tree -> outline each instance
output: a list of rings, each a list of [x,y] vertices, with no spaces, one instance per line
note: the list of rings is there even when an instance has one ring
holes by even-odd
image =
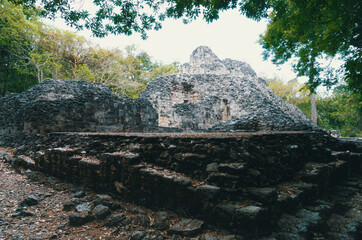
[[[322,128],[340,130],[342,136],[358,137],[362,137],[362,110],[361,106],[356,97],[353,96],[353,94],[346,85],[340,85],[334,89],[332,96],[327,97],[323,98],[317,99],[317,106],[319,118],[320,119],[319,124]]]
[[[121,61],[121,74],[122,82],[118,82],[123,84],[123,86],[118,88],[123,91],[124,91],[123,95],[134,98],[139,96],[139,95],[155,77],[170,74],[177,73],[178,69],[176,64],[165,65],[161,63],[153,62],[151,57],[146,52],[142,51],[138,51],[135,45],[130,45],[125,48],[125,54]]]
[[[168,18],[182,18],[185,23],[191,21],[202,14],[207,23],[219,18],[219,12],[239,7],[241,12],[249,15],[256,14],[265,13],[270,5],[268,0],[199,0],[201,1],[182,0],[93,0],[93,4],[92,9],[86,7],[85,0],[76,1],[72,0],[38,0],[10,0],[17,4],[22,4],[30,8],[35,8],[36,1],[43,9],[42,15],[50,18],[61,17],[70,25],[80,29],[86,28],[91,30],[96,37],[104,37],[110,33],[130,35],[134,33],[140,33],[143,38],[147,38],[147,30],[157,30],[162,27],[161,22]]]
[[[298,107],[307,117],[311,118],[310,92],[310,91],[301,84],[295,79],[291,80],[286,83],[285,84],[282,80],[274,79],[267,79],[266,81],[269,86],[274,93],[276,95],[280,97],[286,102],[290,104],[292,104]]]
[[[154,61],[146,52],[140,51],[134,46],[128,46],[123,52],[119,50],[107,50],[92,46],[86,39],[72,32],[60,30],[42,23],[37,20],[35,9],[14,3],[19,1],[0,0],[0,92],[1,96],[13,92],[20,92],[35,84],[45,80],[62,78],[64,79],[83,80],[108,84],[114,93],[120,96],[137,97],[145,88],[152,79],[159,75],[176,73],[178,69],[176,64],[165,65]]]
[[[318,119],[317,115],[316,100],[316,95],[315,93],[311,93],[310,97],[311,107],[311,118],[313,122],[313,123],[317,124],[317,119]]]
[[[121,67],[122,55],[121,51],[117,49],[110,50],[106,50],[98,47],[91,47],[88,51],[88,53],[84,61],[91,70],[94,75],[94,81],[100,83],[105,83],[111,85],[115,83],[121,77],[120,71]]]
[[[31,54],[31,63],[36,67],[39,82],[44,80],[61,78],[66,79],[78,79],[80,75],[84,81],[86,76],[93,78],[90,73],[90,71],[85,65],[85,59],[88,53],[90,43],[80,36],[72,32],[58,29],[43,24],[39,24],[38,37],[35,42],[35,46]]]
[[[79,1],[78,5],[72,0],[41,0],[44,16],[53,18],[59,15],[65,19],[69,24],[79,29],[86,28],[90,29],[95,36],[102,37],[110,33],[130,35],[135,32],[141,34],[142,38],[147,38],[146,32],[152,29],[157,30],[161,28],[161,22],[167,18],[182,18],[185,23],[201,16],[208,22],[218,19],[220,12],[230,9],[239,8],[240,12],[250,18],[257,20],[264,18],[269,18],[269,23],[267,31],[261,38],[261,43],[266,50],[265,57],[271,57],[274,63],[282,64],[295,56],[298,60],[294,67],[298,75],[309,77],[308,85],[312,91],[321,84],[328,86],[336,84],[338,73],[331,68],[324,71],[325,67],[321,65],[321,60],[329,60],[339,57],[345,61],[342,73],[351,90],[358,94],[360,102],[362,98],[362,81],[361,77],[362,61],[362,55],[361,51],[362,45],[361,0],[355,0],[228,0],[202,0],[198,1],[184,0],[93,0],[96,9],[92,15],[90,10],[84,7],[84,0]],[[34,6],[35,0],[12,0],[12,2],[20,3],[30,7]]]
[[[36,80],[32,74],[32,70],[27,63],[30,53],[34,47],[33,43],[37,32],[37,25],[33,22],[36,17],[36,12],[25,9],[20,5],[16,5],[6,0],[0,0],[0,96],[3,96],[9,92],[19,92],[24,90],[30,85],[34,84]]]
[[[362,114],[361,107],[356,99],[346,85],[342,84],[334,89],[331,96],[321,97],[316,96],[315,103],[318,111],[317,120],[318,126],[327,130],[340,130],[343,137],[344,136],[362,136]],[[298,83],[295,79],[285,83],[283,81],[275,79],[268,79],[266,81],[275,94],[282,98],[285,101],[298,107],[308,117],[312,119],[310,102],[311,94],[309,90],[303,85]]]
[[[276,0],[270,2],[272,10],[269,16],[269,22],[266,33],[261,36],[260,41],[265,50],[265,58],[270,57],[275,64],[282,64],[294,57],[298,60],[294,67],[299,76],[306,76],[309,78],[308,85],[312,91],[321,84],[330,87],[338,82],[338,75],[343,75],[351,90],[359,94],[360,101],[362,98],[362,85],[361,72],[362,57],[361,53],[362,43],[361,1],[357,0],[310,0],[306,1],[298,0]],[[339,71],[329,66],[323,66],[323,61],[331,61],[335,58],[342,58],[345,62],[343,71]]]

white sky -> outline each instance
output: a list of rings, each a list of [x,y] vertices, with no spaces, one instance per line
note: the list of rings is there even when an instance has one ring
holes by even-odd
[[[91,31],[82,31],[77,34],[82,35],[92,42],[98,44],[103,48],[115,48],[124,49],[125,46],[135,44],[138,49],[145,51],[156,60],[167,64],[176,61],[183,63],[188,62],[192,51],[199,46],[204,45],[209,46],[220,59],[230,58],[236,60],[240,60],[249,63],[259,76],[265,78],[270,78],[277,77],[284,81],[288,81],[297,77],[289,63],[278,67],[271,63],[271,60],[263,61],[262,53],[263,49],[257,42],[259,37],[266,29],[267,21],[258,22],[248,19],[240,14],[237,10],[230,10],[220,14],[220,18],[212,23],[208,24],[201,18],[188,24],[183,24],[181,20],[166,19],[161,30],[157,31],[148,31],[148,40],[142,40],[139,34],[135,34],[131,36],[117,35],[119,36],[110,35],[104,38],[97,38],[91,37]],[[46,21],[47,23],[55,26],[61,29],[68,29],[60,19],[55,22]]]

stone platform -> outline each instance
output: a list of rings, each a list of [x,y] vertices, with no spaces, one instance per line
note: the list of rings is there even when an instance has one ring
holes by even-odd
[[[319,132],[257,132],[253,133],[191,133],[187,134],[95,133],[56,133],[44,135],[3,136],[1,145],[18,146],[17,159],[14,165],[41,171],[68,181],[85,185],[99,191],[111,193],[122,199],[154,209],[168,209],[186,217],[198,218],[210,225],[248,237],[266,236],[276,230],[282,228],[280,224],[281,219],[306,213],[303,206],[313,206],[316,200],[328,197],[337,184],[344,181],[353,175],[361,175],[362,165],[361,148],[352,143],[343,142]]]

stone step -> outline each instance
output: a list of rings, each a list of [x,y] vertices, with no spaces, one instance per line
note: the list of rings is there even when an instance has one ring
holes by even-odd
[[[253,236],[262,234],[270,231],[274,227],[273,220],[273,214],[271,210],[265,207],[260,203],[247,200],[243,202],[236,202],[224,201],[218,204],[214,207],[206,214],[206,218],[209,222],[218,227],[228,229],[233,232],[247,236]]]
[[[114,190],[114,182],[117,181],[122,182],[123,180],[128,178],[129,172],[129,167],[140,163],[140,159],[139,154],[126,151],[122,151],[102,154],[99,157],[88,155],[75,149],[59,148],[55,148],[53,149],[49,149],[37,152],[35,160],[36,169],[40,170],[54,176],[74,182],[87,184],[90,187],[103,190]]]
[[[278,208],[283,209],[286,211],[291,211],[300,206],[313,203],[318,197],[322,197],[330,192],[335,184],[347,178],[349,169],[347,161],[337,160],[337,161],[328,163],[312,162],[306,163],[303,169],[298,172],[293,181],[282,183],[276,186],[278,198]]]
[[[249,188],[250,193],[245,196],[243,200],[235,201],[225,200],[225,196],[223,190],[218,186],[206,184],[182,174],[154,165],[142,163],[134,166],[134,170],[128,180],[124,183],[124,187],[129,190],[124,193],[130,201],[136,202],[150,208],[165,208],[172,209],[181,215],[195,217],[203,220],[210,224],[227,229],[240,234],[255,234],[269,231],[272,222],[273,214],[273,209],[266,208],[263,203],[270,204],[276,201],[277,192],[275,188]],[[253,199],[262,200],[259,202],[253,200]],[[248,198],[249,194],[253,198]]]
[[[287,212],[292,211],[298,207],[307,203],[311,203],[311,202],[315,201],[318,195],[318,186],[314,184],[310,183],[306,183],[301,181],[293,181],[295,182],[290,182],[279,184],[276,188],[278,198],[277,199],[277,205],[276,203],[277,212]]]
[[[322,194],[329,191],[331,187],[335,183],[343,180],[347,178],[349,174],[349,167],[348,162],[342,160],[338,160],[333,162],[327,163],[322,163],[310,162],[306,163],[303,169],[299,171],[298,175],[302,181],[315,184],[318,186],[319,192]]]
[[[329,195],[324,199],[319,199],[313,203],[308,205],[297,207],[292,211],[283,213],[277,221],[277,226],[272,234],[261,239],[347,239],[361,239],[362,235],[362,227],[361,202],[360,193],[362,192],[361,188],[356,187],[362,185],[362,180],[359,176],[358,178],[350,178],[342,182],[335,187],[331,195]]]
[[[15,168],[20,167],[22,167],[26,169],[35,170],[36,168],[35,161],[31,158],[28,156],[22,155],[18,155],[15,160],[12,164]]]
[[[207,185],[203,182],[192,179],[184,174],[179,173],[154,165],[141,163],[131,168],[129,177],[122,184],[127,191],[123,191],[127,199],[152,208],[161,208],[176,209],[176,212],[188,215],[197,215],[204,201],[215,199],[220,193],[220,189],[219,187]]]
[[[350,166],[351,173],[354,174],[361,175],[362,173],[362,153],[351,152],[347,151],[332,151],[332,154],[336,159],[346,161]]]
[[[349,163],[335,155],[335,162],[308,162],[296,175],[293,181],[283,182],[273,186],[266,186],[257,181],[262,173],[241,163],[217,163],[215,168],[209,166],[208,177],[203,180],[193,178],[189,174],[177,172],[154,164],[147,163],[143,156],[126,149],[117,152],[107,153],[92,156],[74,149],[62,148],[54,148],[37,153],[34,163],[36,167],[50,174],[75,182],[83,183],[98,190],[115,192],[121,197],[128,201],[134,202],[153,209],[170,209],[184,216],[198,218],[217,227],[224,228],[236,233],[246,235],[254,235],[265,234],[275,228],[277,218],[283,214],[292,214],[296,209],[314,202],[321,194],[330,190],[330,185],[340,181],[348,175]],[[355,186],[340,186],[346,188],[355,189]]]

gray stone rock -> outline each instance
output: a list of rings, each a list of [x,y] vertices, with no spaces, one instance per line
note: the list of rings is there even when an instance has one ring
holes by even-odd
[[[109,214],[110,216],[111,211],[110,211],[109,207],[102,205],[97,205],[92,211],[94,215],[97,219],[105,219]]]
[[[295,217],[291,215],[287,214],[283,214],[281,218],[279,219],[278,224],[281,230],[287,232],[292,230],[300,221]]]
[[[217,172],[218,170],[218,164],[216,163],[211,163],[206,166],[206,171],[209,172]]]
[[[81,202],[79,198],[72,198],[66,202],[63,206],[63,210],[65,210],[66,211],[75,209],[76,206],[80,204],[80,202]]]
[[[78,213],[80,212],[74,212],[69,215],[69,224],[72,226],[79,226],[87,223],[93,220],[94,220],[94,218],[86,212]]]
[[[186,219],[181,221],[180,221],[175,224],[169,228],[168,232],[169,234],[173,234],[185,236],[189,236],[187,237],[193,236],[201,232],[204,224],[204,222],[196,219]]]
[[[239,174],[243,173],[244,169],[244,163],[224,163],[219,165],[219,169],[220,171],[232,174]]]
[[[35,215],[35,213],[34,212],[22,209],[20,211],[16,211],[16,213],[11,215],[13,217],[20,217],[18,218],[25,217],[31,217]]]
[[[85,196],[85,192],[83,190],[79,190],[81,191],[78,191],[74,193],[69,197],[73,198],[81,198]]]
[[[203,199],[207,200],[211,200],[215,199],[220,192],[220,188],[219,187],[205,184],[206,185],[201,185],[197,187],[196,188],[196,192],[200,194]]]
[[[209,240],[242,240],[244,239],[240,236],[236,235],[229,235],[217,234],[208,233],[204,234],[202,239]]]
[[[97,195],[97,198],[93,201],[94,205],[100,205],[100,204],[108,207],[112,210],[117,210],[121,208],[120,204],[115,201],[113,201],[111,196],[107,195]]]
[[[124,218],[121,222],[121,223],[123,226],[127,226],[132,223],[132,218],[131,217],[128,217]]]
[[[248,207],[244,207],[236,210],[238,215],[243,217],[244,218],[252,220],[256,220],[262,213],[263,212],[263,208],[256,206],[246,206]]]
[[[348,234],[339,233],[333,232],[331,232],[327,234],[328,239],[331,240],[355,240],[357,239],[353,237],[348,235]]]
[[[6,163],[11,163],[12,162],[12,158],[8,155],[7,154],[3,156]]]
[[[170,218],[168,213],[166,212],[157,212],[154,217],[154,222],[153,220],[152,227],[153,227],[159,230],[167,230],[169,228],[170,224],[169,218]]]
[[[131,234],[130,239],[131,240],[140,240],[144,238],[145,234],[145,232],[143,231],[135,231]]]
[[[146,227],[150,226],[150,219],[147,215],[139,214],[135,217],[134,222],[137,225],[143,226],[141,227]]]
[[[301,219],[309,225],[309,227],[316,228],[319,224],[322,219],[319,214],[320,213],[316,212],[309,211],[305,209],[301,209],[296,213],[296,217],[300,218]]]
[[[121,213],[122,214],[113,214],[108,217],[105,221],[105,225],[111,227],[117,226],[121,224],[121,223],[126,217],[125,215]]]
[[[83,203],[76,206],[76,211],[79,213],[87,213],[91,212],[91,206],[87,203]]]
[[[303,237],[297,234],[286,232],[280,232],[282,233],[278,233],[276,237],[277,240],[306,240]]]
[[[277,193],[275,188],[248,188],[248,193],[251,197],[260,202],[265,203],[270,203],[276,201],[277,197]]]
[[[33,206],[38,204],[39,202],[38,198],[36,196],[32,195],[29,196],[22,201],[19,205],[22,206]]]

